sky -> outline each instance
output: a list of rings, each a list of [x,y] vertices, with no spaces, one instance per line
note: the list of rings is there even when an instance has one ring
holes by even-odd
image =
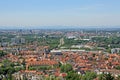
[[[120,26],[120,0],[0,0],[0,26]]]

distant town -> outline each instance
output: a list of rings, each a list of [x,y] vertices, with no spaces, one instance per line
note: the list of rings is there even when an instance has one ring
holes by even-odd
[[[72,29],[1,29],[0,32],[0,80],[120,80],[120,28],[108,28],[110,29],[104,28],[103,29],[97,28],[88,28],[90,29],[84,28],[80,29],[80,28],[76,29],[70,28]]]

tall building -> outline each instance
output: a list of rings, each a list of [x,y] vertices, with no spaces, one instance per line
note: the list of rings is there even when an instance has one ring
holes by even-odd
[[[11,38],[11,44],[24,44],[25,43],[25,39],[23,38]]]

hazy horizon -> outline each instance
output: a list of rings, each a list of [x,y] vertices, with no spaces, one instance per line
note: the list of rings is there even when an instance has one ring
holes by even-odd
[[[0,29],[118,29],[119,28],[120,30],[120,26],[0,26]]]
[[[66,27],[67,25],[70,29],[70,26],[85,27],[85,28],[88,27],[94,26],[101,27],[103,26],[107,28],[112,27],[116,27],[117,25],[117,29],[120,25],[120,9],[119,11],[120,5],[120,0],[1,0],[0,3],[0,28],[6,28],[2,26],[10,26],[8,28],[12,26],[12,28],[16,28],[20,27],[27,28],[33,28],[36,26],[39,28],[43,28],[40,26],[62,26]]]

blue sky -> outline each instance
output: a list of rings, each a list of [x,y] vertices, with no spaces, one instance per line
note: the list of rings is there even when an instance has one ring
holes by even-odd
[[[0,26],[57,26],[55,25],[64,26],[119,26],[120,24],[120,0],[0,0]]]

